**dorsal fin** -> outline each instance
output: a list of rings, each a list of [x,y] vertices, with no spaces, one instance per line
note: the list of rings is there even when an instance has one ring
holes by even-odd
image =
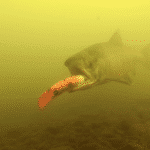
[[[123,46],[123,43],[121,37],[119,33],[119,28],[112,36],[109,41],[109,43],[110,43],[116,46]]]

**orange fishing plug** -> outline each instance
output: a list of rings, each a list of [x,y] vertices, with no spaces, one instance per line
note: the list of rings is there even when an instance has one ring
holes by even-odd
[[[81,84],[84,79],[82,76],[74,76],[70,77],[65,79],[66,80],[60,81],[51,87],[50,90],[46,90],[39,98],[38,101],[38,105],[40,109],[44,109],[45,107],[49,102],[50,101],[54,99],[63,93],[67,91],[70,92],[73,88],[74,87],[78,86],[78,84]]]

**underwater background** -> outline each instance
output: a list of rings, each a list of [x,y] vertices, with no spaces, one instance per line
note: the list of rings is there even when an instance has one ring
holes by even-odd
[[[95,0],[91,2],[85,1],[50,0],[40,1],[31,1],[27,0],[19,1],[9,1],[1,0],[0,9],[0,92],[0,150],[95,150],[99,150],[104,149],[109,150],[121,149],[119,150],[150,149],[150,60],[150,23],[149,19],[150,13],[150,2],[145,0],[141,1],[110,1],[108,0],[101,2]],[[44,111],[40,111],[38,107],[38,99],[43,92],[59,81],[64,79],[70,76],[69,70],[64,64],[65,60],[69,57],[87,47],[93,44],[107,41],[118,28],[121,32],[122,41],[126,44],[134,47],[136,51],[141,51],[144,55],[146,61],[137,68],[137,74],[134,82],[132,86],[128,86],[113,82],[82,91],[78,91],[73,93],[65,93],[53,101],[51,101]]]

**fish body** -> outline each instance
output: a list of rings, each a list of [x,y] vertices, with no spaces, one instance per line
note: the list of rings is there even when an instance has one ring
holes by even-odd
[[[137,61],[136,60],[142,56],[137,52],[137,53],[130,48],[125,45],[124,45],[118,32],[115,32],[109,41],[101,43],[95,44],[75,54],[69,58],[65,61],[65,65],[69,70],[72,76],[73,75],[82,75],[84,78],[84,82],[86,83],[86,87],[85,84],[77,88],[79,89],[83,89],[90,88],[90,85],[99,85],[107,83],[113,81],[119,82],[124,84],[131,85],[133,82],[134,76],[136,75],[136,71],[135,66]],[[75,88],[72,90],[76,90],[76,86]]]

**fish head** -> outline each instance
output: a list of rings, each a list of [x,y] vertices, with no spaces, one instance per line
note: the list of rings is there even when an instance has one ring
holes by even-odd
[[[97,83],[99,74],[98,72],[99,70],[99,66],[101,65],[98,65],[99,61],[100,56],[101,57],[99,53],[101,51],[96,50],[95,47],[98,49],[98,45],[97,44],[87,49],[85,49],[67,59],[65,62],[65,65],[69,70],[72,76],[79,76],[83,79],[82,80],[78,86],[79,87],[75,87],[70,91],[73,91],[83,89],[91,88],[93,84]]]

